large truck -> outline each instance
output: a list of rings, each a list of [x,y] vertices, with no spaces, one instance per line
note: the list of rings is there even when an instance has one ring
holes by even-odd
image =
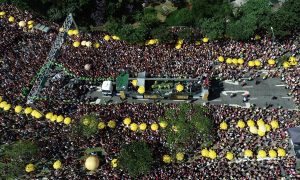
[[[112,96],[113,94],[113,82],[111,81],[104,81],[102,84],[101,88],[102,92],[102,95],[105,96]]]

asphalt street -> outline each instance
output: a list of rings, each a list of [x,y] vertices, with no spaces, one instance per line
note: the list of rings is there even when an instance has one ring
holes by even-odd
[[[249,81],[246,80],[246,85],[242,86],[241,82],[229,80],[224,81],[215,83],[211,88],[210,95],[209,104],[223,104],[231,106],[242,107],[248,108],[252,105],[263,108],[269,105],[275,108],[281,107],[285,109],[298,109],[294,103],[292,97],[288,95],[289,90],[285,88],[286,84],[278,78],[269,78],[264,80],[260,77],[255,80]],[[87,94],[87,96],[96,99],[98,99],[92,103],[99,104],[105,104],[109,102],[114,103],[121,103],[119,96],[107,97],[102,97],[101,88]],[[129,98],[125,101],[132,103],[147,103],[154,102],[154,100],[144,99],[135,99]],[[163,99],[159,102],[168,103],[172,103],[189,102],[191,101],[179,100],[176,101],[172,100],[165,100]],[[243,94],[249,93],[249,97],[247,102],[243,102]],[[194,103],[204,103],[203,99],[195,100]],[[237,95],[234,97],[230,97],[233,92]],[[276,99],[272,99],[272,97],[276,97]],[[256,85],[256,80],[258,82]]]
[[[255,104],[258,107],[266,107],[267,104],[274,106],[272,107],[277,107],[281,106],[286,109],[296,109],[296,106],[293,101],[291,96],[288,96],[289,90],[285,88],[286,84],[278,78],[271,78],[264,80],[260,77],[255,80],[249,81],[246,80],[246,85],[242,86],[240,82],[228,80],[221,82],[222,86],[221,90],[217,89],[213,89],[212,93],[217,93],[216,98],[212,98],[210,101],[211,104],[227,104],[231,106],[250,107],[251,104]],[[243,102],[243,94],[247,93],[250,95],[247,102]],[[237,95],[234,97],[230,97],[233,92]],[[272,97],[276,97],[276,99],[272,99]],[[256,85],[256,80],[258,82]]]

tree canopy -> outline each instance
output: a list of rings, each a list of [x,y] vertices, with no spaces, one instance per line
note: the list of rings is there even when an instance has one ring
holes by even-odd
[[[145,142],[141,142],[135,141],[130,144],[126,145],[123,146],[121,150],[119,160],[118,158],[119,162],[121,168],[126,170],[130,175],[134,177],[140,175],[145,174],[149,172],[153,163],[152,151],[150,150],[148,146]]]

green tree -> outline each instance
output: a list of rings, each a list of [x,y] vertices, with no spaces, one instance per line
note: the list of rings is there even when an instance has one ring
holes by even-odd
[[[295,31],[295,32],[299,30],[300,28],[299,26],[300,22],[299,13],[300,15],[300,1],[296,0],[287,0],[279,10],[272,13],[270,17],[270,26],[274,28],[274,34],[279,37],[283,37],[290,34]]]
[[[158,26],[158,27],[153,29],[151,32],[151,34],[152,38],[159,39],[159,42],[164,43],[173,43],[171,42],[175,40],[174,39],[172,33],[168,28],[167,26]]]
[[[172,26],[193,26],[194,24],[194,19],[191,12],[188,8],[181,8],[183,9],[176,10],[169,14],[171,15],[167,16],[166,21],[165,21],[167,25]]]
[[[256,24],[257,20],[257,18],[253,15],[247,15],[249,16],[245,16],[238,20],[229,22],[227,26],[226,33],[228,36],[236,40],[247,40],[252,36],[253,36],[257,28]]]
[[[38,152],[38,146],[34,143],[30,141],[25,141],[19,140],[21,141],[17,141],[12,144],[8,144],[2,145],[0,147],[0,179],[12,179],[16,178],[20,176],[25,172],[25,168],[26,164],[30,162],[30,160],[34,159],[36,156]]]
[[[240,9],[240,13],[237,14],[237,16],[244,17],[251,16],[256,18],[256,23],[257,29],[265,29],[268,27],[269,21],[268,17],[270,16],[271,12],[271,6],[269,0],[250,0],[252,1],[248,1],[243,5],[242,5]]]
[[[213,129],[213,123],[210,119],[207,108],[200,105],[193,105],[185,103],[180,105],[178,110],[173,109],[169,109],[165,112],[165,116],[159,119],[165,121],[169,124],[168,125],[165,131],[166,139],[168,145],[171,151],[191,151],[195,148],[202,144],[207,144],[211,142],[214,137]]]
[[[78,135],[84,135],[86,137],[90,137],[95,134],[98,130],[98,122],[95,115],[93,114],[89,114],[91,115],[86,115],[82,117],[77,126],[75,126],[74,125],[75,131]]]
[[[134,177],[137,176],[145,174],[149,172],[153,163],[153,160],[152,153],[148,146],[145,142],[139,142],[135,141],[127,145],[124,145],[121,150],[119,158],[119,163],[121,168],[126,170],[129,174],[129,175]]]
[[[226,24],[225,19],[209,18],[204,18],[200,24],[201,30],[203,34],[211,39],[213,39],[222,38],[224,35],[226,31]]]

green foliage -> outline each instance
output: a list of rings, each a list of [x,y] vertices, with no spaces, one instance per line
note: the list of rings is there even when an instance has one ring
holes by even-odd
[[[134,25],[123,25],[123,27],[119,30],[118,35],[123,39],[129,42],[130,43],[138,43],[145,42],[146,38],[147,40],[147,36],[148,30],[147,32],[147,27],[141,24],[136,27],[132,26]]]
[[[257,29],[265,29],[268,24],[269,24],[268,19],[268,17],[271,13],[271,7],[269,1],[270,0],[250,0],[252,1],[248,1],[242,6],[241,7],[241,12],[243,17],[246,17],[251,16],[256,18],[256,23]]]
[[[191,11],[187,8],[181,8],[183,9],[176,10],[171,13],[167,18],[165,22],[166,22],[167,25],[172,26],[193,26],[194,24],[194,20]]]
[[[181,104],[178,111],[172,109],[168,109],[165,113],[165,117],[160,119],[169,122],[165,132],[166,134],[166,140],[169,147],[172,151],[184,151],[188,150],[189,151],[198,146],[202,143],[207,143],[214,138],[212,131],[213,127],[213,121],[211,121],[208,115],[208,109],[200,105]]]
[[[222,38],[224,36],[226,29],[225,23],[226,25],[226,23],[224,19],[209,18],[205,18],[200,24],[201,30],[202,32],[205,36],[211,38],[209,39],[213,39]]]
[[[253,36],[257,27],[256,26],[257,19],[255,16],[249,15],[247,16],[245,16],[240,19],[236,21],[232,21],[228,23],[226,31],[228,36],[236,40],[246,40],[250,39],[251,36]]]
[[[78,135],[84,135],[86,137],[90,137],[95,134],[98,130],[98,122],[95,115],[93,114],[89,114],[91,115],[86,115],[82,117],[78,125],[74,127]]]
[[[299,13],[300,15],[300,1],[298,0],[287,0],[283,5],[278,11],[272,13],[270,17],[270,26],[274,28],[274,32],[275,36],[282,37],[289,35],[294,31],[298,31],[300,28],[299,26],[300,22]]]
[[[159,26],[159,27],[152,29],[151,33],[151,37],[155,39],[159,39],[159,42],[164,43],[172,43],[172,41],[174,41],[173,35],[172,34],[168,29],[168,27],[164,26]]]
[[[194,40],[194,34],[193,29],[189,28],[184,28],[178,32],[178,38],[184,39],[185,40],[189,42],[193,42]]]
[[[229,2],[228,1],[220,0],[213,0],[215,1],[207,0],[191,0],[192,6],[192,16],[196,19],[194,20],[205,18],[214,18],[212,17],[219,18],[223,18],[230,15],[232,12],[232,8]]]
[[[121,168],[126,170],[129,174],[129,175],[134,177],[136,176],[145,174],[149,172],[153,163],[153,160],[152,153],[148,146],[145,142],[138,142],[136,141],[126,145],[125,144],[120,153],[119,162]]]
[[[25,172],[24,169],[26,164],[37,155],[38,151],[38,148],[36,144],[30,141],[25,141],[19,140],[21,141],[17,141],[14,143],[9,145],[5,144],[0,146],[0,179],[11,179],[16,178],[20,176]]]

